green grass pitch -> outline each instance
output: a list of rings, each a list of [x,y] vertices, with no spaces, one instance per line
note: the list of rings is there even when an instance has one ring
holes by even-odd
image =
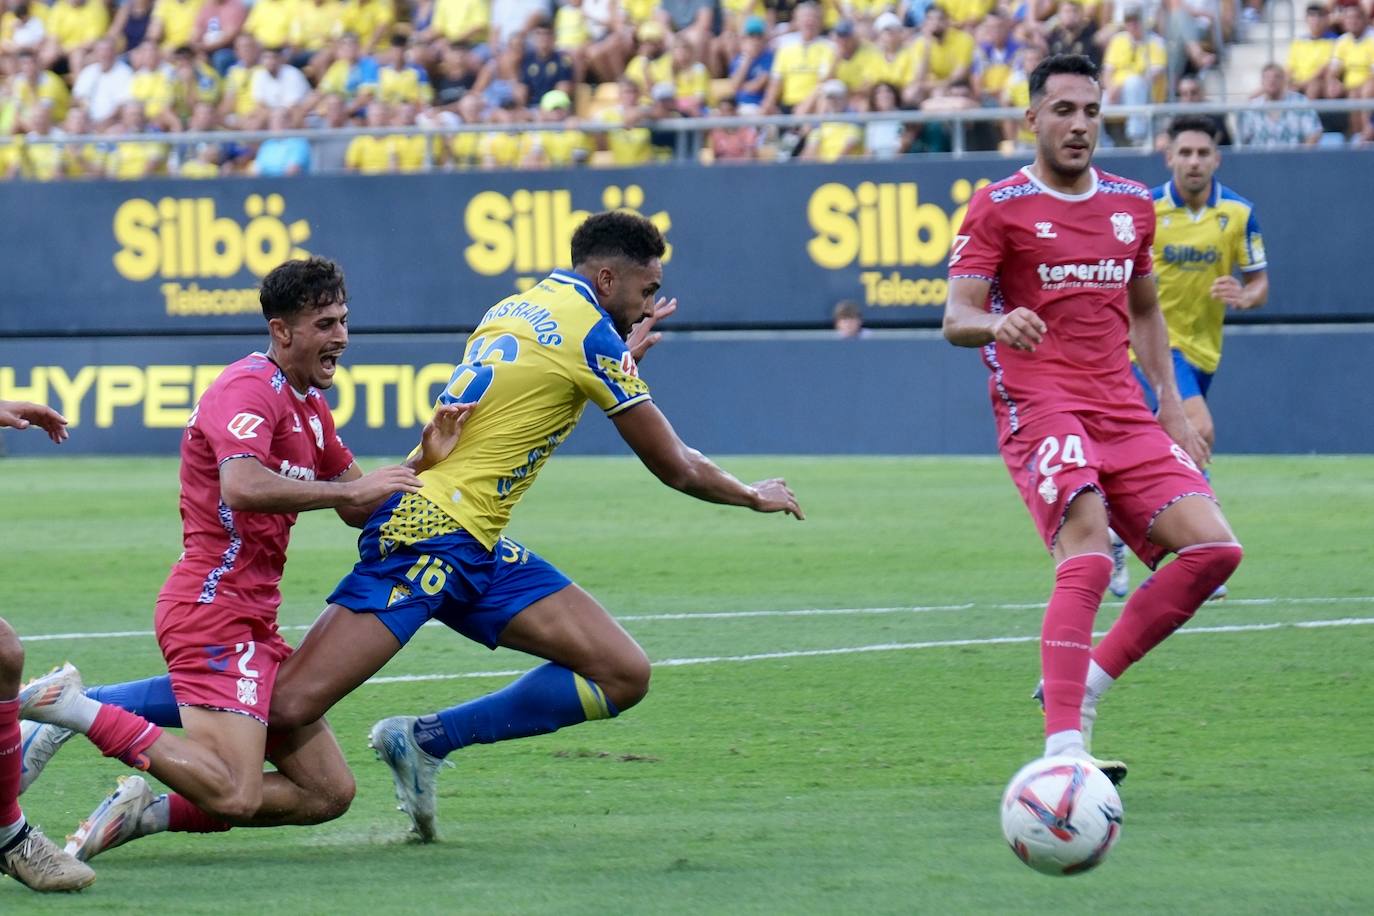
[[[459,751],[441,777],[440,844],[408,843],[386,771],[365,747],[368,726],[383,715],[428,712],[500,686],[529,659],[484,649],[440,628],[425,628],[382,676],[447,676],[367,684],[330,714],[360,784],[351,812],[327,826],[147,838],[95,860],[99,882],[77,897],[41,897],[0,878],[0,912],[203,913],[1276,913],[1374,913],[1374,559],[1374,458],[1222,458],[1215,483],[1248,554],[1226,601],[1206,605],[1192,624],[1129,674],[1103,703],[1096,746],[1131,761],[1123,841],[1097,872],[1066,880],[1039,876],[1018,863],[1001,840],[996,809],[1005,780],[1039,750],[1041,720],[1029,697],[1038,669],[1035,635],[1053,571],[998,460],[774,457],[725,460],[742,478],[786,475],[810,516],[805,523],[702,504],[665,490],[631,459],[557,458],[518,510],[511,534],[560,566],[619,615],[657,664],[649,699],[620,718],[533,739]],[[179,549],[175,463],[167,459],[0,461],[0,612],[25,635],[30,674],[70,658],[93,684],[161,673],[161,657],[149,632],[154,595]],[[330,514],[313,513],[298,523],[284,585],[283,625],[294,642],[353,558],[353,535]],[[57,837],[74,828],[124,771],[75,738],[22,800],[29,817]],[[1103,630],[1120,608],[1109,601],[1098,622]]]

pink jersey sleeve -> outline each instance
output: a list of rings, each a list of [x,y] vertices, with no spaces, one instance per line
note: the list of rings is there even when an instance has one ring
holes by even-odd
[[[324,432],[324,447],[318,471],[319,478],[323,480],[332,480],[342,474],[354,461],[354,456],[337,433],[333,417],[327,405],[321,400],[320,416]]]
[[[975,277],[991,281],[996,279],[1003,259],[1003,247],[1004,235],[996,227],[997,215],[985,188],[973,195],[961,226],[952,243],[948,266],[948,275],[950,279],[961,277]]]
[[[218,465],[233,457],[253,456],[265,464],[270,464],[270,451],[276,422],[277,402],[270,388],[263,379],[249,375],[242,375],[228,381],[223,387],[207,392],[198,406],[193,424],[210,446]]]
[[[1152,250],[1156,224],[1154,214],[1152,210],[1148,214],[1148,218],[1142,221],[1144,228],[1140,238],[1140,247],[1134,262],[1133,276],[1137,278],[1150,276],[1153,272],[1153,255]]]

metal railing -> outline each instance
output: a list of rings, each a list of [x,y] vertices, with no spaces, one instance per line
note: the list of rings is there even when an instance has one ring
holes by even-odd
[[[661,134],[674,134],[672,160],[693,162],[702,146],[703,139],[712,129],[752,127],[776,136],[796,129],[837,122],[861,125],[896,122],[905,125],[945,125],[950,133],[950,156],[961,157],[974,152],[996,154],[997,150],[969,150],[969,128],[979,124],[1020,123],[1025,111],[1017,108],[980,108],[945,112],[913,111],[729,117],[676,118],[635,124]],[[340,144],[360,136],[422,136],[447,139],[466,133],[522,133],[575,129],[591,135],[609,134],[626,129],[623,125],[598,122],[505,124],[478,124],[443,127],[354,127],[350,128],[121,134],[89,134],[24,138],[24,143],[33,146],[79,146],[90,144],[111,146],[128,142],[148,142],[188,148],[203,143],[249,145],[271,139],[301,138],[311,144],[313,161],[319,143]],[[1105,106],[1102,117],[1108,124],[1136,116],[1149,117],[1152,128],[1145,142],[1132,146],[1116,145],[1117,149],[1134,149],[1143,153],[1153,152],[1153,139],[1174,115],[1201,114],[1224,117],[1252,111],[1275,112],[1309,110],[1319,114],[1374,111],[1374,99],[1345,99],[1266,103],[1181,103]],[[431,157],[431,144],[426,144],[426,171],[438,166]],[[1238,130],[1231,129],[1234,148],[1244,145]]]

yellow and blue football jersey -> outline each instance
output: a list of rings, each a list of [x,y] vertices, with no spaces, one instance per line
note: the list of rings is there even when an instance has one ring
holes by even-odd
[[[634,360],[608,314],[602,309],[588,280],[571,271],[557,270],[528,291],[509,297],[492,307],[466,342],[464,362],[456,368],[439,403],[477,403],[452,454],[422,475],[422,496],[490,549],[497,543],[513,509],[549,457],[574,429],[589,399],[610,416],[650,399],[649,386],[641,380]],[[397,507],[396,513],[432,511],[409,499]],[[397,528],[404,524],[392,515]]]
[[[1206,373],[1214,373],[1220,363],[1225,305],[1211,295],[1211,286],[1219,277],[1265,269],[1266,261],[1261,232],[1253,204],[1215,180],[1206,205],[1199,211],[1189,210],[1171,181],[1153,190],[1156,226],[1153,251],[1161,307],[1168,327],[1170,347],[1181,352],[1188,361]]]

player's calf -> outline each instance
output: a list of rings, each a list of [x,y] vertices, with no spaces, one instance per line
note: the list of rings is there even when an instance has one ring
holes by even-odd
[[[1126,603],[1121,616],[1093,651],[1093,658],[1111,678],[1118,678],[1132,665],[1190,619],[1201,605],[1228,579],[1239,565],[1243,556],[1242,546],[1235,542],[1200,543],[1179,549],[1177,558],[1163,567],[1143,583]]]
[[[24,656],[22,644],[17,634],[4,619],[0,617],[0,698],[11,698],[17,695],[22,675]]]

